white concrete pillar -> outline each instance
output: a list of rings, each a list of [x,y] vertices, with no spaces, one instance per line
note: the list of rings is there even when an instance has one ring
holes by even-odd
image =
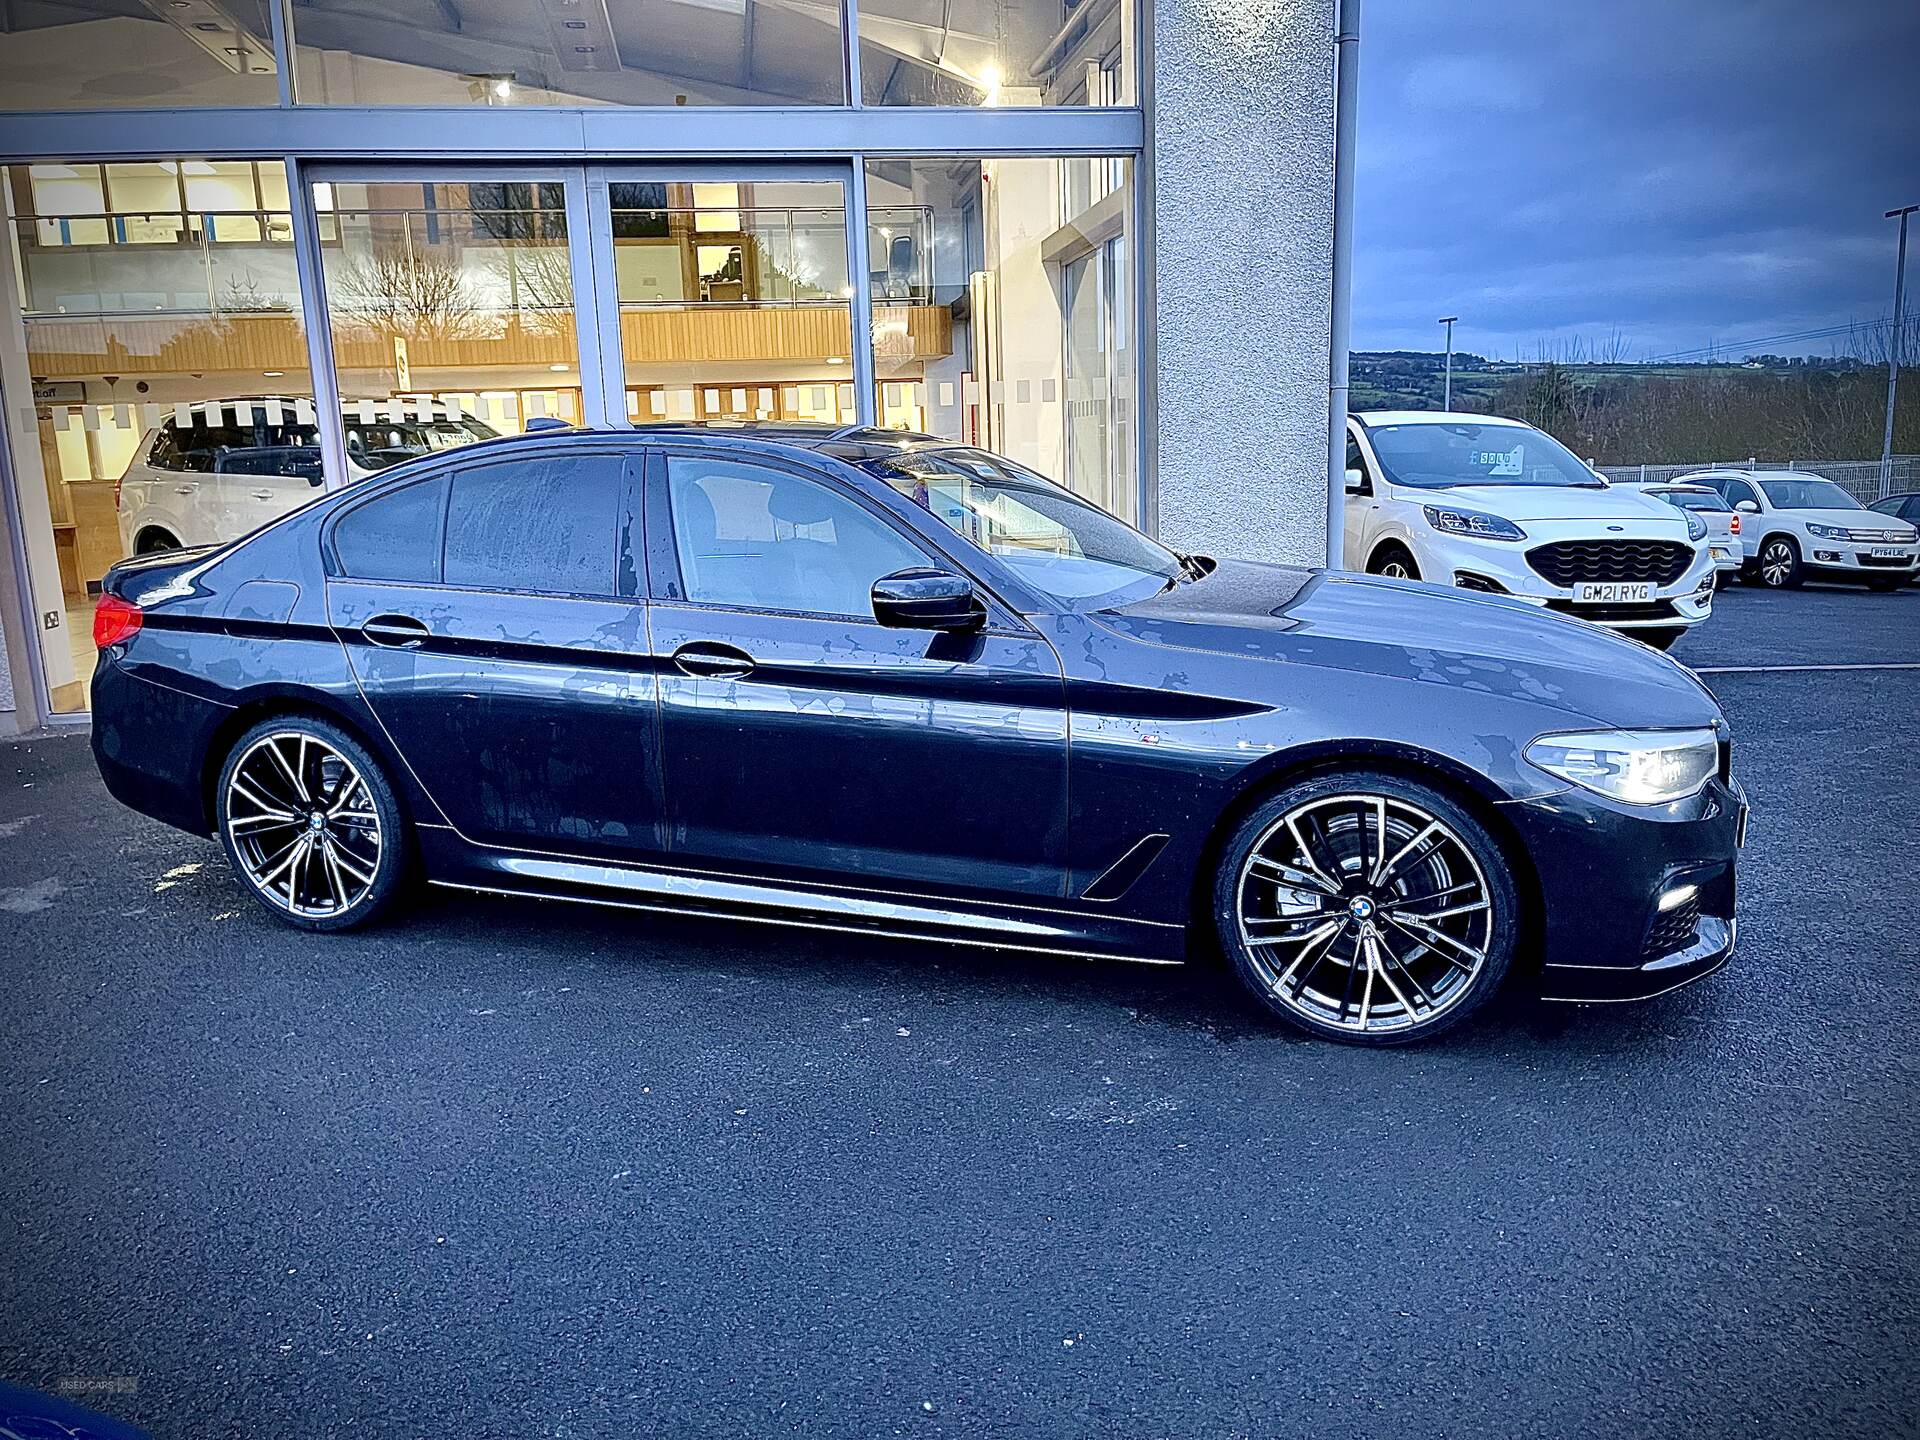
[[[1332,235],[1333,0],[1156,0],[1148,9],[1152,81],[1147,94],[1149,293],[1146,342],[1150,360],[1150,455],[1157,481],[1152,519],[1164,541],[1185,551],[1312,565],[1324,560]]]

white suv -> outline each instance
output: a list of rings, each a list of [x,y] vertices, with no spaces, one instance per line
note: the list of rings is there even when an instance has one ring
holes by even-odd
[[[1710,616],[1716,570],[1702,518],[1630,487],[1610,485],[1553,438],[1520,422],[1479,413],[1362,412],[1349,418],[1344,549],[1348,567],[1515,598],[1624,631],[1662,650]]]
[[[1920,535],[1912,524],[1873,512],[1833,482],[1809,473],[1781,470],[1708,470],[1677,477],[1673,484],[1705,485],[1719,492],[1743,517],[1741,533],[1745,577],[1770,589],[1797,586],[1810,574],[1864,581],[1871,590],[1891,591],[1906,583],[1920,562]]]
[[[118,520],[125,553],[137,554],[234,540],[313,498],[322,486],[321,461],[311,402],[277,397],[249,397],[179,406],[143,434],[115,491]],[[469,417],[368,419],[350,410],[345,419],[349,480],[358,480],[414,456],[494,437],[494,429]]]

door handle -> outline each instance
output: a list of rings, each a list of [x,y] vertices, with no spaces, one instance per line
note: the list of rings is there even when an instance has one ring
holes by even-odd
[[[194,496],[197,492],[197,484],[184,484],[174,487],[174,493],[181,496]]]
[[[393,648],[417,649],[431,632],[425,623],[412,617],[390,613],[374,616],[362,624],[361,633],[371,643]]]
[[[268,489],[260,489],[251,492],[252,497],[258,500],[265,501],[269,501],[275,498],[275,491]]]
[[[755,667],[755,662],[751,656],[736,647],[716,642],[696,642],[681,647],[672,654],[673,664],[685,675],[703,678],[739,678],[750,674]]]

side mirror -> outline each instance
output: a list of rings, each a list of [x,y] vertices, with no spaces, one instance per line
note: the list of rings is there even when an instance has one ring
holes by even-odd
[[[912,568],[881,577],[872,585],[871,602],[876,620],[885,627],[945,631],[967,631],[985,624],[985,610],[968,579],[955,573],[931,568]]]
[[[1350,494],[1365,494],[1370,492],[1364,471],[1358,468],[1350,467],[1345,470],[1345,491]]]
[[[1737,512],[1748,514],[1757,514],[1761,512],[1756,501],[1744,499],[1737,502],[1734,507]]]

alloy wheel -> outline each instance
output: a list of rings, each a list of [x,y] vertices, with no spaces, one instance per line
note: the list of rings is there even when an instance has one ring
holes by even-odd
[[[373,795],[357,765],[321,738],[296,730],[265,734],[253,742],[232,767],[223,800],[223,822],[244,875],[255,890],[275,908],[290,915],[307,919],[342,915],[365,899],[379,875],[384,835]]]
[[[1766,547],[1760,558],[1760,568],[1763,579],[1768,586],[1784,586],[1791,576],[1794,566],[1794,555],[1789,545],[1783,541],[1774,541]]]
[[[1276,819],[1256,840],[1238,874],[1238,927],[1255,973],[1281,1007],[1318,1025],[1359,1034],[1380,1035],[1421,1029],[1451,1011],[1474,990],[1493,948],[1495,917],[1487,876],[1461,836],[1435,815],[1402,799],[1378,794],[1343,794],[1309,800]]]
[[[1384,562],[1380,573],[1385,577],[1390,578],[1409,579],[1410,575],[1407,566],[1401,561],[1397,559],[1392,559]]]

